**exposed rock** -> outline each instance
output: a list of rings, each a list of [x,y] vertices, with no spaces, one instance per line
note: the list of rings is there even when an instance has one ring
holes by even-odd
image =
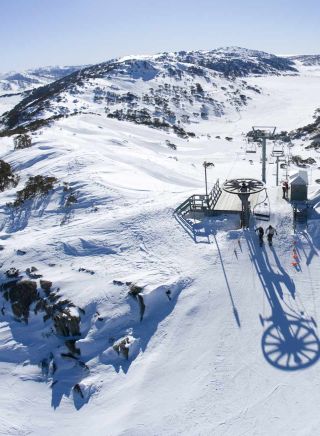
[[[135,297],[140,293],[143,291],[143,287],[137,286],[139,285],[131,284],[130,286],[129,295],[133,296],[134,297]]]
[[[144,296],[140,295],[143,291],[143,287],[133,284],[131,284],[130,287],[128,294],[137,300],[139,304],[140,314],[140,321],[142,321],[145,310],[145,306],[146,307],[144,303],[143,297]]]
[[[10,269],[5,272],[7,273],[5,273],[8,278],[15,278],[19,276],[19,270],[14,267],[10,268]]]
[[[128,361],[129,355],[129,348],[128,346],[130,343],[129,337],[124,337],[126,338],[122,339],[114,344],[113,347],[113,348],[118,354],[118,355],[122,354]]]
[[[84,272],[88,273],[92,275],[93,275],[96,273],[92,270],[87,269],[85,268],[81,267],[77,270],[80,272]]]
[[[77,366],[89,371],[89,369],[86,364],[78,359],[81,353],[80,349],[76,345],[76,340],[81,336],[80,329],[80,323],[81,319],[76,310],[71,308],[75,306],[69,299],[62,299],[60,294],[51,292],[52,282],[45,280],[40,281],[41,288],[45,291],[45,295],[37,290],[37,282],[29,280],[21,280],[18,269],[13,268],[7,271],[7,275],[11,280],[1,284],[1,291],[5,299],[10,302],[15,321],[28,323],[31,307],[34,303],[34,312],[36,316],[40,312],[44,312],[43,321],[45,322],[49,320],[53,320],[53,326],[49,324],[50,330],[44,333],[42,338],[48,338],[55,333],[59,336],[63,336],[66,352],[60,353],[61,357],[73,360]],[[50,356],[43,359],[39,362],[43,377],[53,376],[57,368],[52,352]],[[26,269],[30,274],[34,274],[37,269],[34,267]],[[4,303],[0,312],[4,315],[6,313]],[[84,310],[79,308],[79,312],[85,314]]]
[[[34,309],[34,313],[36,314],[40,311],[42,312],[47,311],[47,304],[45,300],[41,298],[37,301],[37,302]]]
[[[16,254],[21,256],[26,254],[26,251],[18,249],[16,253],[18,253]]]
[[[50,292],[51,288],[53,283],[51,281],[45,280],[40,280],[40,285],[41,289],[42,289],[47,292]]]
[[[26,270],[26,274],[31,278],[34,279],[38,279],[42,277],[42,275],[40,274],[38,274],[35,272],[39,270],[36,267],[32,266],[31,268],[27,268]]]
[[[307,165],[312,165],[316,163],[316,160],[313,158],[309,157],[305,159],[298,155],[294,155],[293,157],[292,155],[292,162],[299,167],[305,168]]]
[[[177,148],[176,144],[173,143],[168,140],[166,140],[166,145],[173,150],[177,150]]]
[[[56,303],[54,302],[58,301],[61,296],[58,294],[51,292],[48,296],[48,301],[49,299],[50,303]]]
[[[62,309],[64,310],[57,314],[53,318],[54,324],[57,334],[65,337],[74,336],[80,336],[80,317],[72,315],[68,309]]]
[[[15,316],[19,319],[23,319],[26,323],[28,322],[29,312],[31,304],[37,301],[38,297],[37,286],[36,282],[31,281],[27,280],[23,280],[12,284],[12,285],[9,289],[9,299],[12,305],[12,309]]]
[[[74,340],[66,340],[65,343],[66,346],[72,354],[76,355],[80,355],[80,349],[76,347],[76,341]]]

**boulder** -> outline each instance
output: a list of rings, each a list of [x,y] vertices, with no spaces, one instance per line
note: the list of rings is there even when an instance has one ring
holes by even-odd
[[[53,318],[54,324],[57,334],[66,337],[72,336],[72,337],[76,336],[80,336],[80,317],[71,314],[71,312],[67,309],[65,309],[60,312],[54,315]]]
[[[39,297],[37,290],[37,283],[29,280],[23,280],[18,282],[13,283],[9,289],[8,296],[10,301],[12,305],[12,309],[15,316],[19,319],[23,319],[26,323],[28,322],[29,312],[31,304],[37,301]]]
[[[51,288],[53,283],[51,281],[45,280],[40,280],[40,285],[41,289],[42,289],[46,292],[50,292]]]
[[[129,355],[129,346],[130,342],[129,337],[126,337],[116,342],[113,346],[113,348],[117,353],[118,355],[122,354],[128,361]]]
[[[19,270],[13,267],[11,268],[10,269],[5,272],[7,273],[5,273],[8,278],[15,278],[19,276]]]

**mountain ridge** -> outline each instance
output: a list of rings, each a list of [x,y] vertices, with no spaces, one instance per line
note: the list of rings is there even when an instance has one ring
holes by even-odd
[[[67,116],[86,111],[98,112],[109,117],[167,129],[174,129],[187,137],[186,126],[191,123],[198,123],[199,119],[207,120],[214,117],[220,117],[228,111],[239,111],[256,93],[260,93],[259,88],[247,84],[245,78],[249,76],[297,74],[293,61],[263,52],[235,47],[230,47],[207,51],[161,53],[150,56],[128,56],[85,67],[44,86],[35,89],[13,108],[2,116],[1,121],[4,128],[11,129],[28,124],[38,119],[48,119],[55,117]]]

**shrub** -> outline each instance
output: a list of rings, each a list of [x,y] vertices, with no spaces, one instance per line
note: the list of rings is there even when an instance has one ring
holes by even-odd
[[[65,207],[69,207],[73,204],[77,203],[78,200],[77,199],[76,195],[73,193],[71,193],[66,199],[65,203]]]
[[[21,191],[17,191],[17,197],[13,205],[16,206],[22,205],[24,201],[35,197],[35,196],[43,194],[44,195],[48,194],[50,190],[52,190],[57,180],[55,177],[50,177],[38,175],[29,178],[25,186]]]
[[[18,177],[13,174],[10,164],[2,160],[0,160],[0,191],[2,192],[11,185],[15,187],[18,183]]]
[[[31,147],[32,143],[31,137],[29,135],[25,134],[23,134],[16,136],[14,139],[14,148],[15,150],[20,149]]]
[[[173,143],[168,140],[166,140],[166,145],[170,148],[174,150],[177,150],[177,148],[176,144]]]
[[[315,159],[311,157],[304,159],[301,156],[297,155],[293,155],[292,158],[292,162],[299,167],[305,168],[308,165],[312,165],[316,163],[316,161]]]

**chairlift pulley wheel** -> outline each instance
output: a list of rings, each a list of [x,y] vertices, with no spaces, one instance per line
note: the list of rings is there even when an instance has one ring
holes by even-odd
[[[227,192],[231,194],[244,194],[242,193],[254,194],[259,192],[265,189],[265,184],[261,181],[256,179],[246,178],[237,178],[239,179],[234,179],[228,180],[223,184],[222,189]]]

